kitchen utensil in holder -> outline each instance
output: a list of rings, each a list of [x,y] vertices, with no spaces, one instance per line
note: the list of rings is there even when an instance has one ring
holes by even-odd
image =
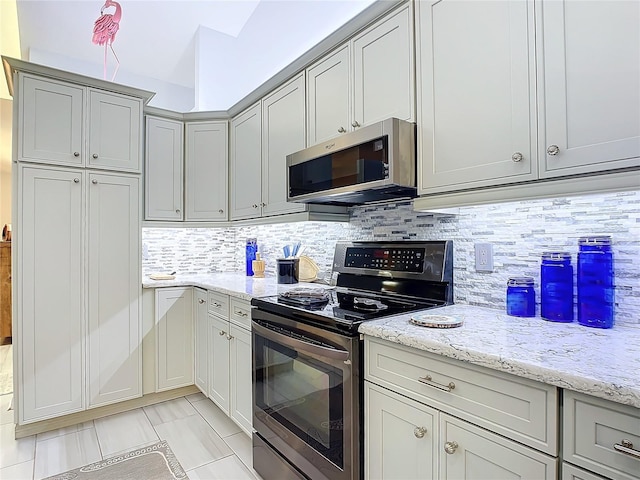
[[[277,259],[277,284],[291,284],[298,283],[299,279],[299,258],[290,258],[286,259]]]
[[[265,266],[265,261],[261,260],[260,253],[256,253],[256,259],[252,261],[252,267],[254,275],[254,278],[264,278]]]

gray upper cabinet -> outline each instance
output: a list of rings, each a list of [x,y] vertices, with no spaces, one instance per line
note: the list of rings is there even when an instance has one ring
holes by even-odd
[[[183,123],[179,121],[147,116],[146,121],[145,176],[145,220],[164,220],[168,221],[183,220]]]
[[[307,105],[308,145],[313,145],[341,134],[390,117],[395,117],[409,121],[415,121],[415,81],[413,19],[413,3],[408,3],[391,12],[307,69]]]
[[[535,145],[535,99],[533,2],[462,2],[454,0],[422,1],[417,3],[418,66],[418,134],[419,182],[420,194],[537,179],[537,163]]]
[[[186,124],[185,188],[186,192],[186,205],[185,220],[192,221],[204,221],[227,220],[228,202],[227,188],[228,182],[227,152],[228,148],[228,130],[226,121],[191,122]]]

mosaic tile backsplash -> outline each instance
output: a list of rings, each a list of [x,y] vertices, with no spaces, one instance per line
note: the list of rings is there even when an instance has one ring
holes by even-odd
[[[410,202],[352,208],[350,223],[318,222],[302,222],[268,225],[216,228],[143,228],[143,275],[155,272],[202,273],[245,270],[244,247],[247,238],[257,237],[259,250],[267,266],[267,275],[275,275],[275,259],[281,257],[283,245],[300,241],[305,249],[304,254],[312,257],[321,269],[321,278],[329,280],[335,243],[340,240],[454,240],[454,302],[505,310],[507,277],[525,275],[535,277],[538,304],[540,260],[543,251],[558,250],[570,252],[575,271],[578,237],[590,235],[612,235],[616,282],[616,323],[640,326],[640,191],[614,193],[495,204],[460,208],[457,214],[414,212]],[[494,272],[475,272],[474,243],[492,243],[494,255]]]

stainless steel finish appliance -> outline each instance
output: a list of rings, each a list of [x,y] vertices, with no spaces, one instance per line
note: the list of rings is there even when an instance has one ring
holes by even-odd
[[[349,205],[392,200],[403,198],[412,198],[416,196],[416,157],[415,124],[395,118],[391,118],[365,127],[287,156],[287,201],[310,203]]]
[[[265,478],[301,478],[334,480],[359,479],[363,477],[363,446],[362,415],[363,397],[362,344],[357,331],[360,323],[377,318],[431,308],[453,303],[452,241],[418,241],[414,242],[338,242],[335,252],[333,271],[337,273],[336,286],[329,288],[295,288],[278,296],[252,299],[252,306],[253,383],[254,469]]]

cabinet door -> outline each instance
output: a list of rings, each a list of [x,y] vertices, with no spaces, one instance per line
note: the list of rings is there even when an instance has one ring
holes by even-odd
[[[261,169],[262,159],[261,131],[262,127],[261,104],[257,103],[253,106],[233,119],[231,123],[230,195],[231,207],[231,219],[255,218],[261,216],[261,181],[262,176]]]
[[[553,480],[557,478],[558,467],[556,458],[545,455],[537,451],[446,414],[440,412],[440,473],[438,478],[455,480],[494,479]]]
[[[17,262],[15,282],[17,306],[17,318],[21,320],[16,323],[18,345],[17,380],[20,424],[79,411],[84,408],[84,360],[83,356],[85,325],[83,317],[83,236],[82,229],[84,174],[80,171],[28,167],[19,171],[19,199],[18,220],[20,231],[17,237],[20,262]]]
[[[84,88],[50,80],[45,80],[20,73],[19,107],[20,128],[18,128],[18,160],[24,160],[56,164],[80,166],[84,164]]]
[[[142,100],[135,98],[93,90],[89,90],[89,126],[88,155],[87,166],[94,168],[115,170],[140,173],[141,167]]]
[[[371,383],[365,381],[365,477],[372,479],[437,479],[437,432],[437,411],[426,406]]]
[[[287,203],[287,182],[286,159],[287,155],[305,148],[305,89],[304,74],[301,74],[290,82],[263,100],[262,167],[262,215],[269,215],[304,211],[306,207],[302,203]]]
[[[230,325],[230,357],[231,377],[230,385],[231,389],[230,416],[248,435],[252,435],[252,416],[253,412],[252,391],[252,353],[251,332],[234,325]]]
[[[209,351],[208,346],[209,322],[207,308],[207,291],[196,288],[194,291],[194,308],[195,330],[194,334],[195,354],[195,385],[200,389],[203,394],[208,395],[208,375]]]
[[[413,23],[412,3],[409,3],[383,20],[353,39],[354,113],[352,120],[352,128],[367,125],[391,117],[395,117],[409,121],[414,121],[415,99]]]
[[[209,316],[209,344],[210,348],[209,355],[210,362],[209,367],[209,398],[217,404],[223,412],[229,415],[230,399],[230,368],[229,358],[230,344],[227,336],[230,336],[229,327],[229,322],[211,314]]]
[[[140,180],[138,176],[115,175],[91,173],[88,177],[88,351],[88,406],[92,407],[142,396],[141,319],[140,297],[141,293],[140,236]]]
[[[157,363],[157,391],[167,390],[194,384],[193,367],[193,345],[192,288],[166,288],[164,289],[156,289],[156,333],[157,343],[156,347]]]
[[[431,193],[537,179],[537,162],[535,146],[534,43],[533,2],[509,2],[444,0],[440,1],[422,1],[417,4],[418,11],[418,165],[420,193]]]
[[[592,172],[640,165],[640,3],[634,1],[580,2],[566,1],[542,2],[542,41],[540,45],[539,70],[543,76],[539,83],[545,89],[540,95],[540,154],[542,165],[541,177],[545,177]]]
[[[350,56],[349,44],[343,46],[336,51],[307,69],[306,73],[307,93],[307,122],[308,136],[307,145],[311,146],[339,135],[350,129],[350,114],[352,106],[350,78]]]
[[[222,120],[217,122],[195,123],[186,125],[186,155],[185,170],[186,210],[185,220],[227,220],[228,203],[227,187],[228,183],[227,154],[227,122]]]
[[[147,116],[146,122],[145,177],[145,220],[183,220],[183,125],[181,121],[170,120]]]

